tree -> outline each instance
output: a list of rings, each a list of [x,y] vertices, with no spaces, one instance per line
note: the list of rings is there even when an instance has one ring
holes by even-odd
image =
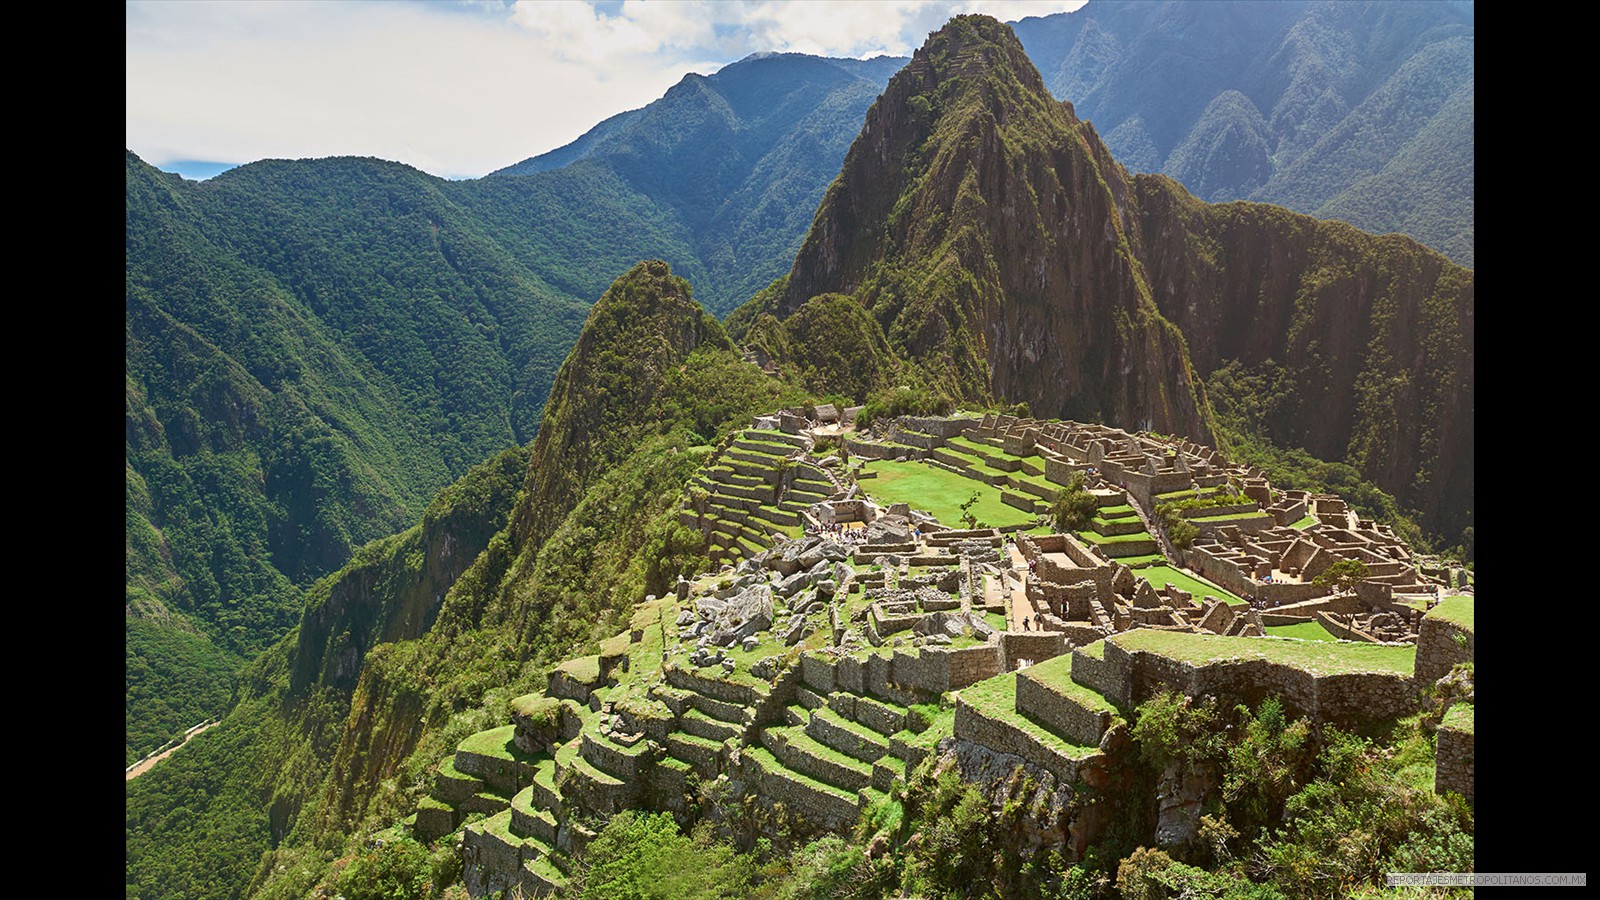
[[[1052,506],[1051,517],[1057,532],[1077,531],[1089,528],[1091,521],[1098,509],[1098,501],[1085,487],[1085,479],[1082,473],[1074,473]]]
[[[971,511],[972,507],[980,500],[980,492],[974,491],[968,499],[960,505],[961,517],[968,530],[974,530],[984,526]]]
[[[1370,573],[1366,564],[1358,560],[1346,559],[1334,563],[1313,579],[1313,584],[1334,587],[1340,592],[1347,592],[1353,590],[1356,584],[1366,579]]]

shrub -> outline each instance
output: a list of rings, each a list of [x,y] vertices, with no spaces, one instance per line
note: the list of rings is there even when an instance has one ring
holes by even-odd
[[[1051,519],[1057,531],[1077,531],[1089,528],[1091,521],[1098,509],[1098,503],[1095,497],[1086,489],[1084,475],[1075,472],[1051,508]]]

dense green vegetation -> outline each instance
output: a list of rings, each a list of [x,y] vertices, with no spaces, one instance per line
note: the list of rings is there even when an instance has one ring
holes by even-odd
[[[220,650],[203,636],[174,628],[162,628],[143,618],[125,619],[126,675],[125,729],[126,763],[130,765],[147,752],[225,709],[233,693],[234,671],[241,663],[239,658]]]
[[[248,889],[267,897],[299,897],[330,876],[330,862],[413,810],[432,768],[467,736],[503,723],[509,701],[542,684],[549,666],[624,628],[630,604],[704,562],[704,538],[677,525],[675,511],[685,484],[719,437],[745,425],[751,413],[807,398],[737,359],[720,330],[662,263],[644,263],[607,293],[590,316],[590,331],[563,368],[532,453],[511,450],[477,468],[432,503],[420,526],[363,548],[344,569],[319,581],[310,593],[301,625],[251,665],[241,680],[239,702],[222,724],[127,789],[128,896],[231,897]],[[541,469],[568,472],[570,492],[537,489]],[[640,347],[659,347],[659,356],[640,355]]]

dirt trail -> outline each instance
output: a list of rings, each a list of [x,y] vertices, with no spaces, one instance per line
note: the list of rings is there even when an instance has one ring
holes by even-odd
[[[147,757],[125,772],[125,781],[129,781],[154,767],[158,763],[174,753],[195,736],[220,723],[213,721],[202,725],[186,734],[183,742],[154,756]]]

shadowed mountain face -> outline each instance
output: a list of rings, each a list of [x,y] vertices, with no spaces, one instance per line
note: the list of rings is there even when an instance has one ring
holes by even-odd
[[[1271,206],[1246,203],[1204,205],[1170,178],[1128,174],[1070,104],[1053,101],[1010,29],[983,17],[961,17],[931,37],[875,104],[820,210],[780,296],[765,301],[778,319],[789,320],[818,296],[847,295],[872,315],[896,357],[931,385],[956,397],[1027,402],[1035,414],[1091,419],[1212,439],[1212,411],[1201,381],[1226,368],[1231,392],[1270,373],[1275,385],[1267,398],[1229,396],[1234,404],[1271,403],[1272,414],[1254,425],[1275,443],[1353,465],[1421,514],[1424,526],[1452,537],[1470,522],[1473,492],[1473,274],[1401,235],[1378,237]],[[796,361],[804,368],[815,343],[791,342]]]
[[[1080,116],[1095,123],[1117,159],[1131,170],[1171,175],[1204,201],[1248,199],[1280,204],[1321,218],[1338,218],[1375,233],[1398,231],[1413,236],[1466,266],[1473,265],[1474,183],[1473,169],[1474,11],[1471,2],[1116,2],[1093,0],[1079,11],[1019,21],[1014,29],[1054,96],[1072,102]]]

